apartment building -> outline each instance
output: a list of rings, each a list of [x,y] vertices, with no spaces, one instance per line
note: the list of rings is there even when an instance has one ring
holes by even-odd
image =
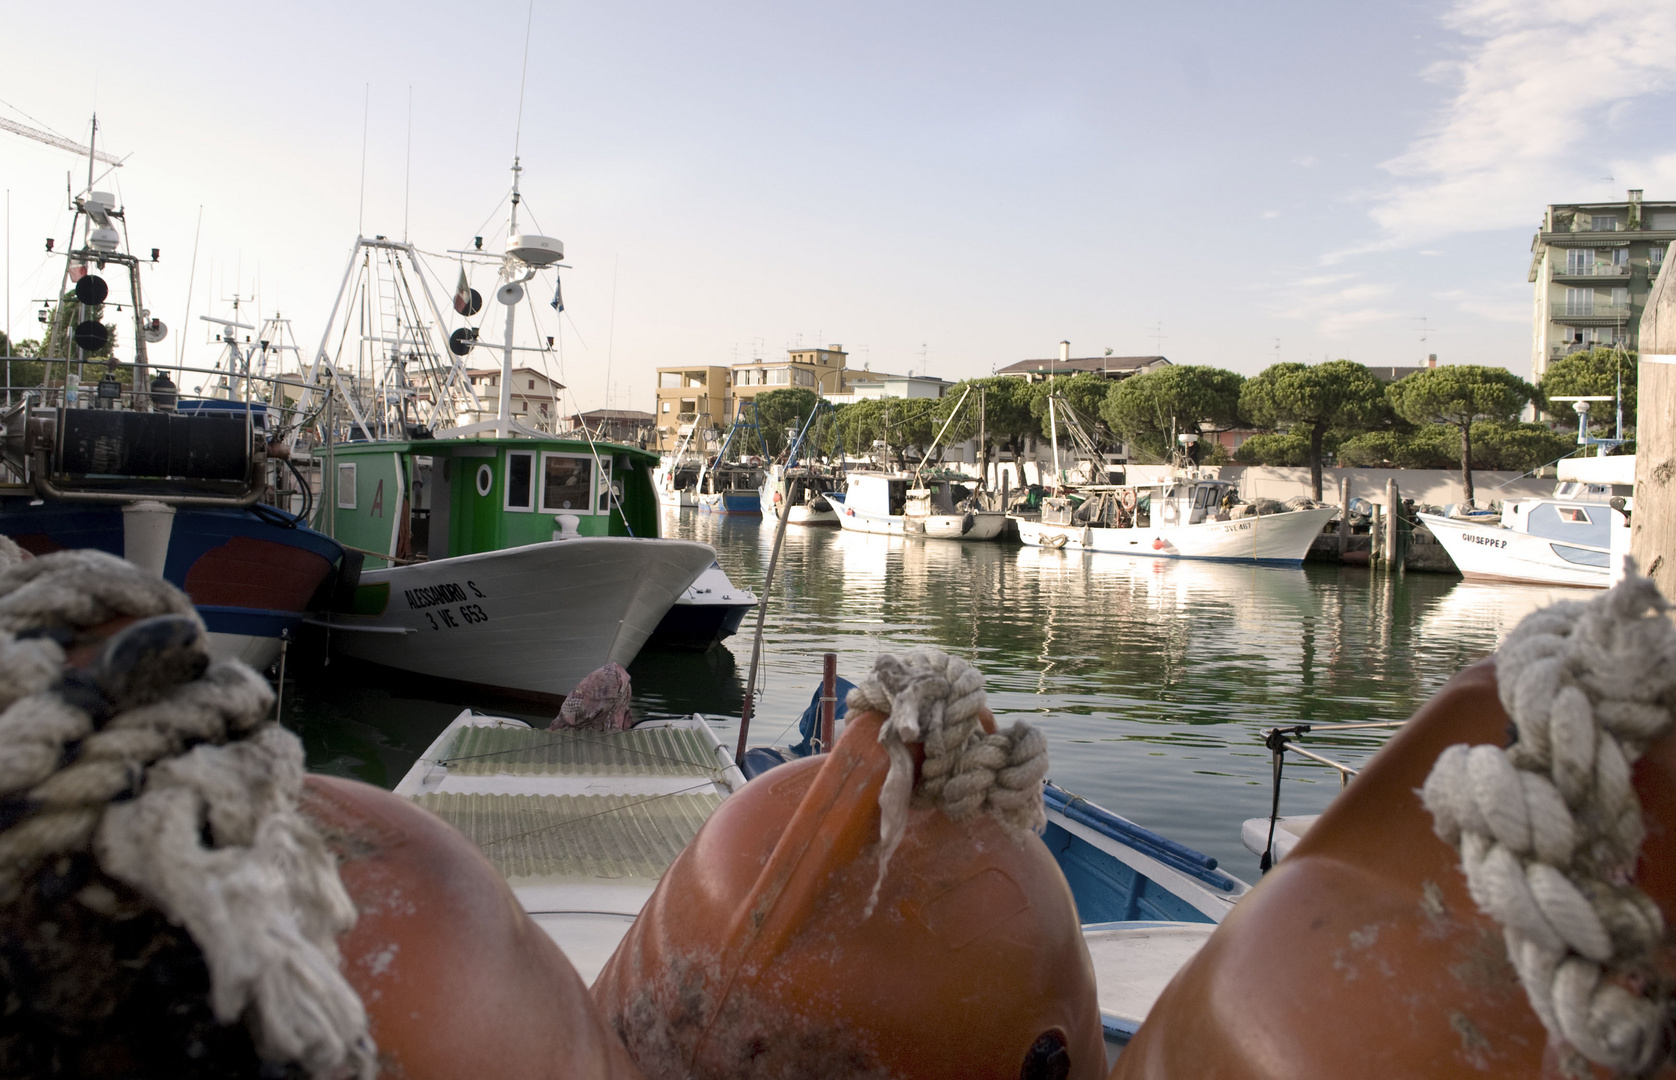
[[[537,369],[519,366],[511,371],[510,413],[512,419],[536,430],[552,431],[557,414],[558,393],[565,387]],[[463,400],[460,413],[460,424],[495,420],[498,415],[501,370],[497,368],[467,369],[466,373],[480,406],[474,410],[468,397]]]
[[[1600,344],[1621,344],[1634,349],[1639,318],[1652,282],[1656,280],[1672,241],[1676,239],[1676,202],[1646,202],[1640,189],[1629,189],[1625,201],[1549,205],[1531,245],[1533,254],[1528,279],[1534,286],[1532,380],[1540,379],[1551,360]]]
[[[731,421],[733,400],[731,373],[727,367],[714,365],[705,366],[683,365],[656,368],[657,376],[653,448],[661,452],[674,451],[693,424],[719,431]]]
[[[834,344],[821,348],[788,348],[785,361],[754,360],[732,366],[733,394],[737,405],[747,402],[759,394],[777,389],[800,387],[828,396],[846,393],[848,388],[847,355],[841,345]]]
[[[917,375],[911,370],[905,375],[875,372],[865,367],[859,371],[850,371],[847,377],[848,393],[830,396],[835,403],[892,398],[942,398],[954,381],[922,374]]]

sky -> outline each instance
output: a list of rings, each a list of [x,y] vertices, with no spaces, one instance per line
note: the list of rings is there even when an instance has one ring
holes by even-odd
[[[320,344],[357,231],[412,239],[445,292],[460,272],[446,251],[501,238],[515,145],[534,227],[565,241],[564,319],[538,308],[563,351],[546,361],[572,394],[566,406],[652,409],[655,367],[782,356],[787,348],[842,343],[852,366],[964,379],[1071,344],[1073,356],[1151,354],[1253,374],[1274,361],[1494,363],[1530,375],[1530,242],[1546,203],[1621,198],[1628,187],[1676,200],[1676,5],[1510,0],[1385,3],[880,3],[727,4],[507,2],[226,5],[89,1],[74,12],[32,4],[7,13],[8,61],[0,70],[0,117],[83,141],[96,110],[102,147],[127,158],[112,177],[136,249],[163,253],[145,273],[147,304],[172,329],[158,352],[207,365],[219,351],[200,315],[227,316],[232,296],[257,294],[262,315],[283,314],[306,356]],[[67,239],[66,171],[86,181],[86,160],[0,130],[0,185],[7,193],[7,326],[27,339],[63,268],[42,241]]]

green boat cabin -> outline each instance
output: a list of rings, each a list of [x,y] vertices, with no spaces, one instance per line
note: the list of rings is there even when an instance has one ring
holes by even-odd
[[[316,454],[328,479],[315,513],[314,526],[341,542],[387,558],[367,557],[368,569],[390,564],[388,559],[433,559],[486,552],[557,539],[567,535],[658,537],[658,511],[651,476],[657,457],[646,451],[617,444],[556,439],[484,438],[342,443]]]

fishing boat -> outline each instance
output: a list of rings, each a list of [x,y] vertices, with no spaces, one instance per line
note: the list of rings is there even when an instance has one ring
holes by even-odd
[[[698,424],[684,424],[681,428],[681,441],[674,452],[662,456],[653,474],[654,485],[659,503],[673,509],[696,508],[698,483],[703,467],[702,457],[690,447]]]
[[[1240,500],[1236,483],[1185,470],[1171,478],[1147,485],[1093,485],[1043,498],[1039,516],[1013,515],[1022,543],[1032,546],[1175,559],[1206,559],[1298,566],[1335,511],[1332,507],[1287,508],[1273,503],[1274,513],[1262,513],[1265,504]]]
[[[842,467],[835,468],[812,458],[811,449],[823,443],[822,434],[830,434],[834,412],[830,403],[821,398],[799,427],[780,459],[767,467],[760,495],[761,503],[777,519],[783,514],[788,525],[838,525],[838,515],[832,501],[823,494],[841,485]],[[818,421],[826,422],[817,428]]]
[[[784,465],[776,463],[766,468],[764,484],[760,494],[761,502],[777,520],[783,512],[789,525],[820,526],[837,526],[840,520],[835,503],[823,493],[836,487],[841,478],[834,471],[813,465]]]
[[[837,519],[844,529],[868,533],[970,541],[991,541],[1003,534],[1008,520],[1004,512],[987,508],[976,489],[976,479],[959,475],[933,476],[920,473],[874,472],[853,471],[848,474],[844,491],[827,495],[841,504]]]
[[[283,507],[297,494],[307,509],[307,485],[287,462],[276,413],[252,395],[253,380],[243,379],[238,400],[184,400],[165,369],[153,363],[147,348],[163,341],[168,329],[145,308],[140,272],[146,261],[126,248],[126,211],[110,193],[93,190],[95,159],[121,163],[95,149],[98,127],[94,119],[88,149],[88,186],[76,196],[57,306],[48,310],[42,386],[7,388],[8,406],[0,417],[0,531],[34,554],[96,547],[161,575],[190,595],[208,629],[213,656],[240,659],[261,670],[273,663],[311,609],[328,602],[335,590],[352,588],[356,569],[341,546]],[[132,353],[126,364],[116,361],[102,313],[108,307],[127,309],[132,325]],[[126,289],[114,292],[105,275],[116,269],[127,276]]]
[[[479,294],[468,286],[464,265],[489,265],[500,282],[493,295],[505,312],[495,419],[458,423],[475,403],[461,361],[478,342],[481,327],[466,323],[452,332],[446,352],[409,319],[391,339],[376,338],[374,359],[328,359],[329,323],[309,383],[333,388],[325,412],[342,400],[350,439],[341,442],[331,421],[316,453],[332,489],[316,513],[318,527],[365,553],[365,568],[351,601],[322,620],[334,653],[396,669],[538,700],[560,699],[585,675],[609,662],[629,665],[677,599],[714,563],[715,550],[702,543],[661,539],[652,473],[658,458],[646,450],[597,440],[584,430],[574,439],[532,427],[537,409],[514,415],[512,383],[515,318],[529,283],[564,257],[560,240],[519,231],[519,166],[515,163],[505,253],[461,252],[462,270],[454,308],[468,320],[480,310]],[[420,253],[404,242],[358,237],[333,319],[348,298],[373,294],[354,274],[386,273],[405,309],[420,307],[400,268],[420,262]],[[433,304],[435,325],[447,324]]]
[[[709,650],[737,632],[746,614],[757,606],[757,597],[752,591],[734,584],[718,564],[713,562],[678,598],[661,620],[648,641],[649,646],[700,652]]]
[[[705,716],[648,721],[622,732],[536,730],[517,720],[480,715],[466,710],[441,733],[394,789],[462,829],[505,876],[523,909],[558,943],[585,981],[593,983],[653,895],[658,881],[711,816],[747,782]],[[1250,888],[1210,858],[1050,784],[1044,789],[1048,823],[1042,839],[1069,885],[1098,984],[1102,1028],[1108,1055],[1115,1055],[1144,1021],[1153,1000]],[[771,771],[750,783],[773,785],[779,773]]]
[[[1504,501],[1499,519],[1424,513],[1417,514],[1467,579],[1559,586],[1606,588],[1622,577],[1624,556],[1629,552],[1635,469],[1635,455],[1569,458],[1558,462],[1558,480],[1552,497]]]

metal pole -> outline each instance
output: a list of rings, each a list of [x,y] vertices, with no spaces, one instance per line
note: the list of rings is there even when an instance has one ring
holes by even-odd
[[[743,761],[753,709],[756,680],[761,655],[765,617],[789,516],[789,513],[780,516],[778,522],[762,596],[759,602],[757,623],[753,641],[748,679],[741,715],[741,723],[735,758],[736,762]],[[793,478],[788,488],[788,500],[795,499],[801,490],[802,482],[800,478]]]
[[[1400,550],[1400,531],[1398,526],[1400,519],[1400,507],[1398,486],[1395,477],[1388,478],[1386,496],[1386,526],[1384,539],[1384,558],[1388,568],[1394,571],[1402,569],[1402,558]]]
[[[1351,480],[1348,471],[1341,479],[1340,515],[1338,532],[1339,554],[1341,563],[1348,549],[1350,529]]]

